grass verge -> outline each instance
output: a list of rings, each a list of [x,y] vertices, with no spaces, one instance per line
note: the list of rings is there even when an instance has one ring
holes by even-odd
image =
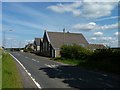
[[[0,49],[0,90],[2,89],[2,49]]]
[[[80,64],[81,63],[85,63],[87,61],[85,60],[81,60],[71,59],[67,59],[59,57],[60,58],[56,58],[53,60],[67,64],[74,65],[76,66]]]
[[[3,53],[2,62],[2,86],[3,90],[5,88],[23,88],[22,84],[22,80],[20,76],[15,62],[11,56],[10,57],[9,53]]]

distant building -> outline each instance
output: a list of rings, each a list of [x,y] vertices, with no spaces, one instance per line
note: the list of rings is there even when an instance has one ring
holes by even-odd
[[[89,44],[85,47],[88,49],[92,50],[101,49],[105,49],[106,47],[102,44]]]
[[[26,45],[25,46],[24,50],[27,51],[31,52],[35,51],[35,44],[33,43],[29,43]]]
[[[42,53],[42,45],[43,39],[41,38],[35,38],[34,42],[35,48],[35,52],[38,53],[40,53],[38,52]]]

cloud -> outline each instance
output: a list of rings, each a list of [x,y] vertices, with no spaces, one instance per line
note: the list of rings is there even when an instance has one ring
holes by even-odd
[[[116,23],[108,25],[98,25],[94,22],[91,22],[87,24],[81,24],[81,23],[73,25],[72,28],[78,30],[90,31],[91,30],[105,30],[118,29],[118,23]]]
[[[30,22],[23,20],[22,20],[15,18],[3,15],[5,16],[3,19],[3,21],[11,24],[14,25],[22,26],[35,29],[44,29],[40,27],[43,27],[37,23]]]
[[[103,33],[101,32],[96,32],[92,34],[95,35],[93,36],[99,37],[103,35]]]
[[[111,15],[112,10],[114,9],[117,4],[118,3],[112,2],[84,2],[84,4],[82,10],[82,15],[87,18],[99,18],[104,16],[108,16]]]
[[[107,30],[114,29],[118,29],[118,23],[113,23],[115,24],[107,25],[99,26],[95,29]]]
[[[76,2],[69,4],[61,4],[60,2],[60,4],[48,6],[47,8],[57,13],[61,13],[70,12],[75,16],[79,16],[89,18],[98,18],[111,15],[112,10],[114,9],[117,4],[117,2],[84,2],[85,1],[83,0],[83,2],[82,1],[80,2]]]
[[[86,30],[86,31],[95,29],[96,25],[96,23],[95,22],[91,22],[87,24],[80,24],[80,23],[73,26],[72,27],[73,29],[80,30]]]
[[[111,19],[115,19],[115,18],[119,19],[120,17],[120,16],[111,16],[113,17],[108,17],[95,20],[96,21],[102,21]]]
[[[120,35],[120,32],[115,32],[114,35],[116,36]]]
[[[101,37],[101,40],[106,41],[112,40],[112,37]]]
[[[119,2],[119,0],[84,0],[84,2]]]
[[[75,2],[71,4],[61,4],[60,2],[60,4],[48,6],[47,8],[55,12],[60,13],[71,12],[73,15],[78,16],[82,13],[81,12],[78,8],[81,6],[81,2]]]
[[[34,42],[34,38],[33,40],[26,40],[23,42],[28,43],[33,43]]]
[[[98,39],[96,37],[93,37],[89,39],[92,40],[92,41]]]

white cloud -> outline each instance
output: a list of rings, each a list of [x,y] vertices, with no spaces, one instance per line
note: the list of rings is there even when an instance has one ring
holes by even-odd
[[[114,35],[116,36],[120,35],[120,32],[115,32]]]
[[[92,34],[95,35],[93,36],[99,37],[103,35],[103,33],[101,32],[96,32]]]
[[[84,30],[88,31],[93,30],[105,30],[118,29],[118,23],[116,23],[108,25],[98,25],[94,22],[91,22],[87,24],[79,24],[81,23],[73,25],[72,28],[78,30]]]
[[[108,17],[95,20],[97,21],[101,21],[106,20],[113,19],[117,18],[118,20],[120,17],[120,16],[110,16],[112,17]]]
[[[92,37],[92,38],[89,39],[91,40],[96,40],[97,38],[96,37]]]
[[[84,0],[84,2],[119,2],[119,0]]]
[[[101,37],[101,40],[106,41],[112,40],[112,37]]]
[[[111,15],[112,10],[114,9],[117,4],[117,2],[84,2],[85,1],[83,0],[83,2],[75,2],[70,4],[61,4],[60,2],[60,4],[48,6],[47,8],[55,12],[60,13],[70,12],[73,13],[74,16],[80,16],[88,18],[99,18],[104,16],[108,16]]]
[[[112,10],[114,9],[117,3],[113,2],[85,2],[82,9],[82,15],[87,18],[99,18],[104,16],[108,16],[111,15]]]
[[[25,43],[33,43],[34,42],[34,38],[33,40],[25,40]]]
[[[75,2],[71,4],[61,4],[61,3],[56,5],[48,6],[47,8],[55,12],[60,13],[71,12],[73,15],[78,16],[82,13],[81,12],[79,9],[76,8],[79,8],[81,6],[81,2]]]
[[[118,29],[118,23],[114,23],[116,24],[106,25],[100,26],[95,29],[98,29],[107,30],[114,29]]]
[[[96,23],[95,22],[91,22],[87,24],[77,24],[71,27],[74,29],[79,30],[88,30],[86,31],[91,30],[95,29],[96,25]]]

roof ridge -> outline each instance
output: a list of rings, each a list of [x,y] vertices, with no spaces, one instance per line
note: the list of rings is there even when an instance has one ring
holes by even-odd
[[[83,33],[75,33],[71,32],[73,33],[69,32],[65,32],[66,35],[67,33],[70,34],[78,34],[78,35]],[[47,31],[49,33],[65,33],[63,32],[59,32]]]

